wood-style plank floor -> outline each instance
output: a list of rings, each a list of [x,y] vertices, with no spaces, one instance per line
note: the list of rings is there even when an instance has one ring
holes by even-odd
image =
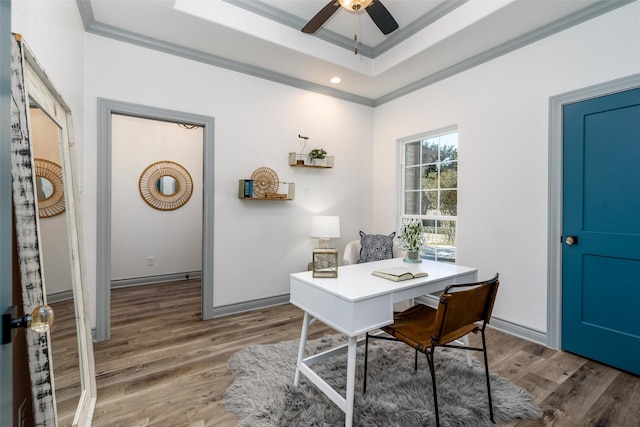
[[[192,281],[118,289],[112,290],[111,339],[94,344],[98,392],[98,398],[93,423],[95,427],[182,426],[236,426],[237,420],[225,410],[223,401],[224,391],[235,380],[227,368],[227,361],[232,354],[248,345],[269,343],[298,338],[303,314],[297,307],[286,305],[201,322],[201,304],[200,281]],[[507,426],[530,427],[536,426],[603,427],[640,427],[640,378],[566,352],[560,352],[490,329],[487,336],[491,369],[531,392],[543,410],[539,420],[511,422]],[[311,339],[334,331],[318,322],[311,326]]]

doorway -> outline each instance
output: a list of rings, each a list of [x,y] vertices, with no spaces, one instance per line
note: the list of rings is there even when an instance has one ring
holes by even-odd
[[[214,119],[210,117],[98,98],[98,171],[97,194],[98,201],[97,218],[96,306],[96,341],[107,340],[110,336],[111,267],[112,163],[112,115],[121,115],[183,124],[189,126],[199,126],[203,128],[202,213],[202,319],[213,318],[213,256],[214,142]]]
[[[611,230],[624,223],[622,216],[627,215],[623,195],[615,192],[622,188],[636,192],[627,175],[632,171],[637,176],[637,168],[628,168],[628,160],[632,155],[640,156],[640,147],[630,147],[629,132],[638,133],[638,125],[633,129],[622,130],[631,120],[629,116],[640,115],[640,106],[634,105],[640,95],[640,74],[556,97],[551,99],[550,196],[549,206],[550,212],[549,242],[548,343],[551,347],[564,349],[630,371],[633,367],[619,355],[640,346],[640,332],[631,330],[624,317],[630,303],[622,303],[615,308],[610,305],[617,290],[628,299],[640,293],[636,275],[640,274],[639,261],[627,261],[640,258],[628,240],[639,239],[633,228]],[[617,329],[622,333],[617,336],[625,343],[614,344],[611,339],[597,336]],[[610,178],[617,175],[628,184],[613,185]],[[618,206],[615,218],[607,216]],[[620,153],[620,144],[629,149]],[[586,141],[583,132],[586,128],[588,135]],[[624,352],[619,351],[620,346],[627,348]],[[595,241],[604,237],[606,241]],[[628,101],[635,96],[636,101]]]

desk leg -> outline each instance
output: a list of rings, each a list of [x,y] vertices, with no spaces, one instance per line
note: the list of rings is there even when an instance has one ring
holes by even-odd
[[[311,316],[305,311],[304,315],[301,335],[300,339],[298,356],[297,361],[296,369],[294,379],[294,386],[298,387],[299,383],[300,373],[300,367],[304,358],[304,354],[307,337],[308,333],[308,329],[311,321]]]
[[[471,357],[470,350],[466,350],[465,352],[466,354],[466,358],[467,364],[470,368],[473,365]],[[469,337],[470,336],[466,335],[462,338],[463,344],[463,345],[468,347],[469,345]]]
[[[345,427],[351,427],[353,422],[355,388],[356,361],[357,337],[348,337],[348,348],[347,371],[346,398],[345,423]]]

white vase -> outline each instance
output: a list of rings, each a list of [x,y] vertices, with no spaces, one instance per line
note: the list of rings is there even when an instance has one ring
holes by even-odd
[[[420,257],[420,251],[408,251],[406,252],[407,256],[403,259],[404,262],[413,263],[421,263],[422,261]]]

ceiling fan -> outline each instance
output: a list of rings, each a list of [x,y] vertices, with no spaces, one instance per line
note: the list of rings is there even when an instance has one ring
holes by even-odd
[[[332,0],[322,9],[302,28],[302,32],[311,34],[316,32],[341,6],[346,9],[353,12],[358,12],[365,9],[377,27],[386,35],[394,31],[398,28],[398,24],[393,17],[380,0]]]

